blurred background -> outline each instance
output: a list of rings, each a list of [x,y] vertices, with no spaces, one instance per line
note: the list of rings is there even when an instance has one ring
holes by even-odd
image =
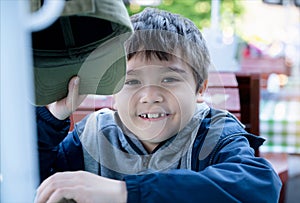
[[[204,34],[210,46],[213,59],[217,70],[231,71],[240,69],[244,58],[255,58],[259,57],[280,58],[285,58],[288,65],[293,67],[290,73],[299,76],[299,53],[300,39],[299,16],[300,0],[187,0],[183,1],[179,0],[124,0],[130,15],[134,14],[141,11],[147,6],[155,7],[173,12],[178,13],[192,20]]]
[[[282,180],[283,186],[280,197],[280,202],[293,203],[299,202],[300,196],[300,52],[300,0],[123,0],[130,15],[137,13],[149,6],[166,10],[180,14],[192,20],[202,32],[207,42],[213,62],[212,72],[217,74],[211,74],[207,99],[211,104],[232,112],[244,123],[249,131],[265,138],[266,141],[256,154],[267,158],[272,164]],[[32,64],[30,49],[30,37],[31,31],[26,24],[29,0],[0,0],[1,40],[1,126],[1,169],[0,174],[1,202],[9,202],[13,200],[21,202],[32,202],[34,195],[38,177],[36,156],[34,114],[31,103],[33,97],[31,68]],[[91,95],[71,117],[72,125],[83,117],[87,112],[110,106],[111,102],[110,97]],[[16,197],[15,191],[21,191]],[[14,59],[18,52],[18,60]],[[58,17],[60,12],[55,12]]]

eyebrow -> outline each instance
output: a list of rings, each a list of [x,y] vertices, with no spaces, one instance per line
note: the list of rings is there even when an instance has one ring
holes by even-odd
[[[175,67],[170,67],[172,66],[166,68],[170,69],[169,70],[169,72],[173,72],[182,73],[186,74],[187,72],[185,70]]]
[[[160,69],[166,69],[168,70],[164,72],[173,72],[186,74],[187,72],[185,70],[175,67],[170,66],[166,67],[160,67]],[[131,69],[133,70],[129,70],[125,73],[128,75],[135,75],[141,70],[137,70]]]

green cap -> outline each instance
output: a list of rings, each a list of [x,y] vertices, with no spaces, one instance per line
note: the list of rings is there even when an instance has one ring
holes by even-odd
[[[34,65],[35,101],[35,105],[45,105],[61,99],[67,96],[68,90],[68,84],[71,78],[77,74],[80,78],[80,94],[90,94],[109,95],[114,94],[121,90],[125,81],[126,65],[126,55],[124,47],[124,43],[131,35],[133,30],[127,10],[122,0],[67,0],[65,4],[64,10],[59,19],[46,29],[32,33],[32,41]],[[32,11],[38,10],[42,5],[42,0],[31,0],[31,7]]]

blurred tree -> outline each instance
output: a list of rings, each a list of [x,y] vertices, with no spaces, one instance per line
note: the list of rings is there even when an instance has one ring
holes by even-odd
[[[153,6],[161,9],[180,14],[190,19],[197,25],[199,29],[210,26],[211,12],[211,1],[215,0],[162,0],[160,6]],[[220,25],[222,30],[222,26],[227,26],[231,24],[235,28],[234,23],[235,19],[243,14],[244,10],[243,4],[243,0],[220,0]],[[127,8],[130,15],[137,13],[143,10],[146,6],[141,6],[137,4],[132,3],[127,5]]]

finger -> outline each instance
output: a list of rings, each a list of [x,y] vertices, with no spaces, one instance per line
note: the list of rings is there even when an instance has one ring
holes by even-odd
[[[52,193],[61,188],[74,186],[74,184],[72,180],[72,175],[68,172],[63,172],[61,173],[57,173],[51,176],[42,182],[37,191],[35,202],[36,203],[43,203],[47,201],[51,195]]]
[[[68,105],[70,106],[71,110],[71,111],[75,111],[77,108],[82,102],[86,97],[88,95],[80,95],[79,92],[80,83],[80,79],[77,75],[70,80],[69,87],[69,92],[67,98]]]
[[[56,174],[52,176],[51,176],[42,182],[42,183],[37,190],[37,191],[34,203],[42,203],[46,202],[49,198],[51,194],[55,189],[54,183],[55,184],[53,179]]]
[[[69,83],[69,89],[67,98],[68,106],[69,106],[71,111],[74,111],[77,107],[77,100],[79,96],[79,86],[80,80],[78,76],[76,76],[72,78]]]
[[[79,92],[80,82],[80,78],[77,76],[76,76],[72,79],[74,79],[73,84],[73,98],[75,99],[80,103],[86,98],[87,94],[80,94]]]
[[[59,189],[52,193],[50,197],[47,201],[47,203],[55,203],[53,202],[62,203],[76,203],[76,202],[73,198],[75,193],[78,193],[78,191],[73,189],[72,187],[67,187]]]
[[[68,86],[69,90],[69,94],[70,92],[72,96],[74,95],[78,95],[79,93],[79,88],[80,78],[78,76],[74,76],[70,81],[69,84],[69,88]]]

